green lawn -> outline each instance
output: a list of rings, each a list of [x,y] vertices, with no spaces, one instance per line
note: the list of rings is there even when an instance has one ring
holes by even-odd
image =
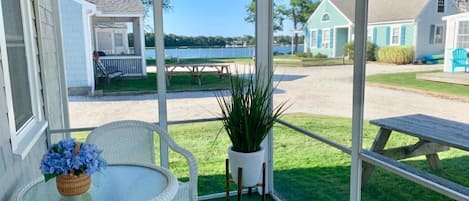
[[[200,86],[196,83],[193,82],[191,75],[187,72],[177,72],[171,77],[170,84],[167,88],[168,91],[189,91],[200,90],[223,89],[227,89],[229,86],[229,79],[221,79],[220,81],[218,74],[215,72],[207,72],[202,73],[202,83]],[[111,92],[134,91],[156,91],[157,87],[156,83],[157,81],[156,77],[156,73],[148,73],[147,77],[131,78],[127,78],[120,80],[112,80],[110,84],[104,83],[106,82],[101,82],[101,86],[98,88],[103,88],[104,92]]]
[[[350,156],[283,126],[277,125],[274,129],[274,168],[275,188],[286,200],[293,201],[318,200],[349,200]],[[224,161],[227,156],[226,150],[230,143],[226,136],[222,135],[218,140],[214,141],[215,137],[221,126],[220,122],[201,123],[170,126],[169,130],[179,144],[189,149],[196,157],[199,163],[199,195],[224,192]],[[362,200],[387,200],[391,201],[412,200],[423,200],[441,201],[450,199],[432,191],[380,169],[376,170],[368,184],[362,190]],[[351,119],[334,117],[302,114],[285,115],[284,119],[303,128],[313,131],[347,146],[351,146]],[[453,149],[440,154],[443,169],[436,171],[430,170],[424,157],[420,157],[405,161],[405,163],[455,181],[469,187],[469,153]],[[180,178],[187,178],[188,170],[183,159],[171,152],[170,156],[171,170]],[[389,142],[389,147],[393,147],[416,142],[417,140],[406,135],[398,134],[393,134]],[[378,128],[366,123],[364,127],[364,147],[368,149],[374,138]],[[73,136],[83,139],[87,133],[81,133]],[[246,200],[260,200],[255,198]],[[154,149],[158,152],[158,146]]]
[[[430,71],[428,72],[410,72],[406,73],[386,74],[380,74],[367,76],[367,81],[371,82],[401,87],[421,90],[426,91],[435,92],[450,95],[469,96],[469,86],[437,82],[430,81],[424,80],[416,80],[416,73],[423,73],[436,72],[434,71]]]

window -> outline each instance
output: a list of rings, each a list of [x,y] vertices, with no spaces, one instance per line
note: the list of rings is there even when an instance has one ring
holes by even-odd
[[[445,1],[443,0],[438,0],[437,3],[437,12],[439,13],[443,13],[445,8]]]
[[[329,21],[330,19],[329,15],[327,13],[323,15],[321,19],[323,21]]]
[[[34,47],[33,22],[31,14],[24,11],[31,10],[31,1],[5,0],[1,0],[2,10],[2,14],[0,18],[3,22],[4,27],[0,27],[0,34],[5,34],[5,40],[0,42],[2,62],[1,63],[7,83],[5,83],[5,90],[7,97],[8,116],[11,133],[11,141],[13,152],[24,157],[34,143],[45,129],[47,125],[44,120],[41,110],[41,101],[39,94],[40,87],[39,74],[35,49]]]
[[[444,25],[431,25],[430,28],[430,44],[443,44]]]
[[[330,31],[329,29],[325,29],[323,30],[322,43],[322,48],[329,48],[330,44],[329,45],[330,41]]]
[[[395,26],[391,27],[391,45],[399,45],[400,43],[400,26]]]
[[[469,21],[460,21],[458,25],[459,25],[457,36],[457,40],[456,45],[457,43],[457,48],[469,48]]]
[[[115,33],[114,36],[115,46],[118,47],[122,47],[124,43],[123,42],[123,34],[121,33]]]
[[[313,48],[317,48],[317,31],[315,30],[313,31],[311,31],[310,40],[310,47]]]

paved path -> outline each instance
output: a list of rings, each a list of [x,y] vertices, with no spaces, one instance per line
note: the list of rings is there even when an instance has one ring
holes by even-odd
[[[287,68],[277,67],[275,80],[282,79],[274,98],[274,102],[287,100],[291,105],[287,113],[306,113],[350,117],[352,113],[352,78],[353,70],[351,65],[343,66],[304,68]],[[465,122],[469,122],[469,103],[461,101],[442,98],[418,93],[388,89],[368,85],[366,89],[365,106],[365,118],[368,119],[415,113],[422,113]],[[134,96],[96,97],[71,97],[69,103],[72,128],[94,126],[112,121],[126,119],[136,119],[153,122],[157,121],[157,106],[156,95],[138,95]],[[215,117],[219,115],[219,109],[212,90],[203,92],[191,92],[171,93],[167,94],[168,114],[168,120],[182,120]],[[367,64],[367,74],[387,73],[441,69],[440,65],[427,66],[423,65],[411,65],[399,66],[375,64]]]

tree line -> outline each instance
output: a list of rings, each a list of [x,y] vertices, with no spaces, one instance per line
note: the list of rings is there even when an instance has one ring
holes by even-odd
[[[212,36],[187,36],[171,34],[165,34],[164,38],[165,46],[168,47],[215,47],[238,46],[245,46],[243,45],[251,46],[255,45],[255,37],[248,35],[234,37]],[[291,36],[274,36],[273,39],[275,44],[280,45],[291,45]],[[155,33],[145,33],[145,47],[154,47],[155,41]],[[129,45],[133,47],[133,34],[129,32]],[[300,38],[300,42],[302,43],[303,38]]]

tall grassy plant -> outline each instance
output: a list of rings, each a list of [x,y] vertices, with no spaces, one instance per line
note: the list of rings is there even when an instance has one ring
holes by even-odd
[[[413,60],[414,55],[414,51],[412,46],[387,46],[389,47],[384,47],[378,50],[377,55],[377,60],[380,62],[398,64],[398,65],[403,64],[408,64],[412,62]]]
[[[253,73],[246,79],[242,77],[237,72],[235,76],[230,77],[231,86],[230,91],[230,96],[225,96],[221,93],[217,94],[217,100],[222,112],[222,119],[223,125],[232,143],[232,147],[233,151],[247,153],[255,152],[260,150],[260,145],[273,126],[276,120],[280,118],[283,113],[286,110],[285,101],[271,110],[270,99],[275,89],[261,84],[260,81],[254,78]],[[271,75],[268,80],[272,81]]]

